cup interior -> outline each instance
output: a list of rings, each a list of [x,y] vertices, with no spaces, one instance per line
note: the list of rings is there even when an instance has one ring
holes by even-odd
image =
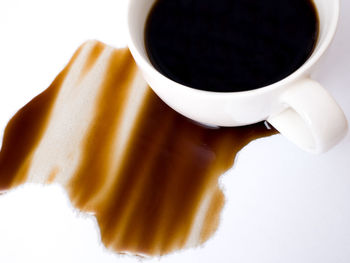
[[[151,64],[146,51],[144,40],[144,36],[145,26],[148,15],[156,0],[130,0],[128,15],[129,45],[133,46],[141,57],[150,64]]]
[[[146,21],[149,13],[156,0],[130,0],[128,14],[128,18],[129,46],[134,56],[138,63],[147,64],[147,67],[155,71],[148,57],[144,42],[144,33]],[[338,19],[339,5],[339,0],[313,0],[316,7],[319,18],[320,27],[319,30],[319,36],[314,51],[310,57],[298,71],[304,71],[307,67],[311,67],[325,51],[332,39],[335,32]]]
[[[319,18],[320,27],[319,28],[319,34],[315,49],[311,57],[317,54],[321,50],[325,47],[327,47],[332,38],[334,34],[338,19],[339,5],[339,0],[313,0],[316,7]]]

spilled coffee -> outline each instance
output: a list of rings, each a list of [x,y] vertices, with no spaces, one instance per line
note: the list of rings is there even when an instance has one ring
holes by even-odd
[[[157,0],[150,13],[147,22],[145,32],[145,46],[151,62],[158,71],[169,78],[179,83],[193,88],[210,91],[225,92],[246,91],[266,86],[283,79],[301,67],[312,53],[318,37],[319,25],[317,12],[312,0],[168,0]]]
[[[220,176],[232,167],[237,153],[251,141],[275,134],[276,130],[270,130],[262,123],[241,127],[211,129],[197,124],[177,113],[160,100],[146,84],[128,49],[115,49],[97,41],[89,41],[79,48],[69,63],[48,89],[19,110],[6,127],[0,154],[0,192],[8,191],[23,183],[58,183],[66,189],[73,205],[80,210],[95,215],[103,245],[117,252],[144,255],[163,255],[181,249],[195,247],[202,244],[212,236],[218,227],[220,215],[224,202],[224,197],[218,182]]]

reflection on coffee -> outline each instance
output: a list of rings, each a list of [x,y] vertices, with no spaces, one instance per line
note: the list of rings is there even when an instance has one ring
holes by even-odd
[[[210,238],[217,228],[221,209],[224,203],[224,197],[218,185],[218,177],[232,166],[237,152],[254,139],[276,134],[276,130],[268,130],[263,123],[244,127],[211,129],[199,125],[178,114],[162,102],[151,90],[142,78],[128,49],[117,50],[95,41],[90,41],[83,45],[76,53],[70,62],[49,88],[26,105],[14,116],[6,127],[0,157],[0,190],[8,190],[26,182],[49,183],[60,183],[65,187],[73,204],[82,211],[93,213],[96,217],[100,230],[102,243],[116,252],[127,252],[144,255],[162,255],[180,249],[197,246]]]
[[[312,0],[192,0],[188,1],[178,0],[157,0],[149,15],[145,31],[145,44],[147,52],[152,63],[157,70],[174,81],[198,89],[220,92],[230,92],[251,90],[274,83],[288,76],[300,67],[310,56],[317,40],[319,28],[318,16]]]

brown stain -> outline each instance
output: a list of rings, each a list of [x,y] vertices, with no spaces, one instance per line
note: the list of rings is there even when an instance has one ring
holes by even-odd
[[[101,231],[106,233],[103,237],[105,241],[115,247],[128,247],[128,242],[137,243],[137,235],[133,237],[139,225],[130,226],[130,219],[144,214],[141,210],[146,209],[149,202],[145,199],[153,197],[154,205],[159,201],[154,195],[162,193],[160,192],[147,193],[150,184],[152,185],[156,179],[162,180],[162,175],[158,173],[158,177],[154,178],[153,175],[154,166],[158,165],[162,167],[162,163],[157,163],[157,159],[159,154],[159,150],[166,144],[166,135],[170,132],[173,127],[172,119],[170,115],[168,118],[157,125],[153,123],[157,129],[150,130],[145,129],[141,136],[144,136],[144,138],[153,137],[152,144],[148,144],[147,139],[140,144],[139,147],[134,147],[136,138],[138,141],[140,128],[144,126],[141,123],[134,132],[132,142],[127,150],[123,166],[116,178],[118,178],[112,188],[111,194],[106,200],[97,214],[97,219],[100,221]],[[148,109],[150,103],[146,103],[144,110]],[[140,116],[139,121],[147,121]],[[144,207],[140,207],[140,203],[144,203]],[[129,206],[125,200],[130,200]],[[149,219],[144,217],[144,223]],[[154,95],[150,93],[147,97]],[[144,193],[146,190],[146,196]]]
[[[205,215],[205,221],[203,222],[203,226],[204,226],[200,233],[200,242],[203,243],[210,238],[210,237],[215,231],[219,225],[220,217],[220,212],[222,209],[224,205],[224,196],[220,189],[216,189],[214,194],[210,202],[210,204],[206,214]]]
[[[9,122],[6,127],[4,134],[2,147],[0,153],[0,191],[23,183],[26,179],[26,173],[30,165],[31,160],[31,156],[34,150],[39,143],[43,135],[49,119],[52,107],[62,84],[72,65],[80,53],[82,48],[81,46],[74,54],[70,61],[63,71],[58,75],[49,88],[36,97],[16,113]]]
[[[83,138],[82,155],[79,162],[66,187],[73,204],[83,211],[94,212],[100,229],[102,242],[108,247],[119,253],[129,252],[139,255],[163,255],[177,250],[202,244],[211,237],[219,225],[220,213],[224,204],[224,196],[218,184],[219,177],[233,165],[236,155],[242,148],[253,140],[275,134],[276,130],[268,130],[263,123],[243,127],[210,129],[200,125],[178,114],[162,102],[149,88],[146,92],[129,136],[127,145],[123,150],[122,162],[116,171],[112,169],[115,160],[113,159],[114,141],[118,137],[121,120],[124,116],[128,100],[132,100],[130,91],[137,72],[136,66],[128,49],[114,50],[107,62],[101,62],[97,59],[106,45],[98,44],[92,49],[84,66],[89,71],[93,71],[92,65],[96,63],[109,63],[103,84],[99,87],[94,116],[87,133]],[[3,147],[0,153],[0,190],[10,187],[21,168],[41,139],[62,81],[69,70],[69,64],[55,81],[52,86],[19,111],[9,123],[5,133]],[[53,166],[46,182],[52,182],[60,177],[60,170]],[[25,182],[26,174],[25,168],[20,179],[16,178],[16,183]],[[114,179],[106,189],[107,175],[112,173]],[[91,201],[95,195],[102,196],[97,203]]]
[[[105,48],[105,46],[103,43],[96,41],[93,46],[88,56],[85,64],[81,71],[81,78],[83,78],[92,68],[95,64],[97,60]]]
[[[74,204],[81,207],[87,206],[90,199],[98,190],[104,182],[104,177],[103,175],[107,173],[110,166],[109,156],[112,154],[113,139],[123,107],[128,88],[136,72],[136,65],[131,56],[129,50],[115,50],[111,56],[104,82],[103,82],[98,100],[98,106],[96,110],[94,121],[88,134],[84,140],[85,144],[83,149],[84,155],[79,167],[70,184],[70,194]]]
[[[60,171],[60,169],[58,167],[54,167],[50,173],[48,178],[46,182],[48,184],[49,184],[53,183],[56,178],[56,177]]]

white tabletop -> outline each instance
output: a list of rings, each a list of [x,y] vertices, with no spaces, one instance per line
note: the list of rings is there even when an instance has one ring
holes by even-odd
[[[222,183],[227,200],[218,232],[201,248],[183,251],[161,258],[159,262],[183,262],[296,263],[335,263],[350,263],[350,135],[330,152],[317,156],[305,153],[278,135],[253,142],[241,151],[234,167],[223,178]],[[45,89],[68,61],[77,47],[88,39],[97,39],[116,47],[125,46],[125,17],[127,1],[123,0],[59,0],[46,1],[42,0],[0,0],[0,138],[6,124],[13,114],[34,96]],[[101,243],[94,217],[78,213],[72,208],[63,189],[56,185],[51,186],[25,185],[0,197],[0,262],[139,262],[138,258],[116,255],[106,250]],[[337,35],[322,64],[313,77],[321,82],[337,100],[350,120],[350,29],[350,1],[342,1],[341,17]]]

